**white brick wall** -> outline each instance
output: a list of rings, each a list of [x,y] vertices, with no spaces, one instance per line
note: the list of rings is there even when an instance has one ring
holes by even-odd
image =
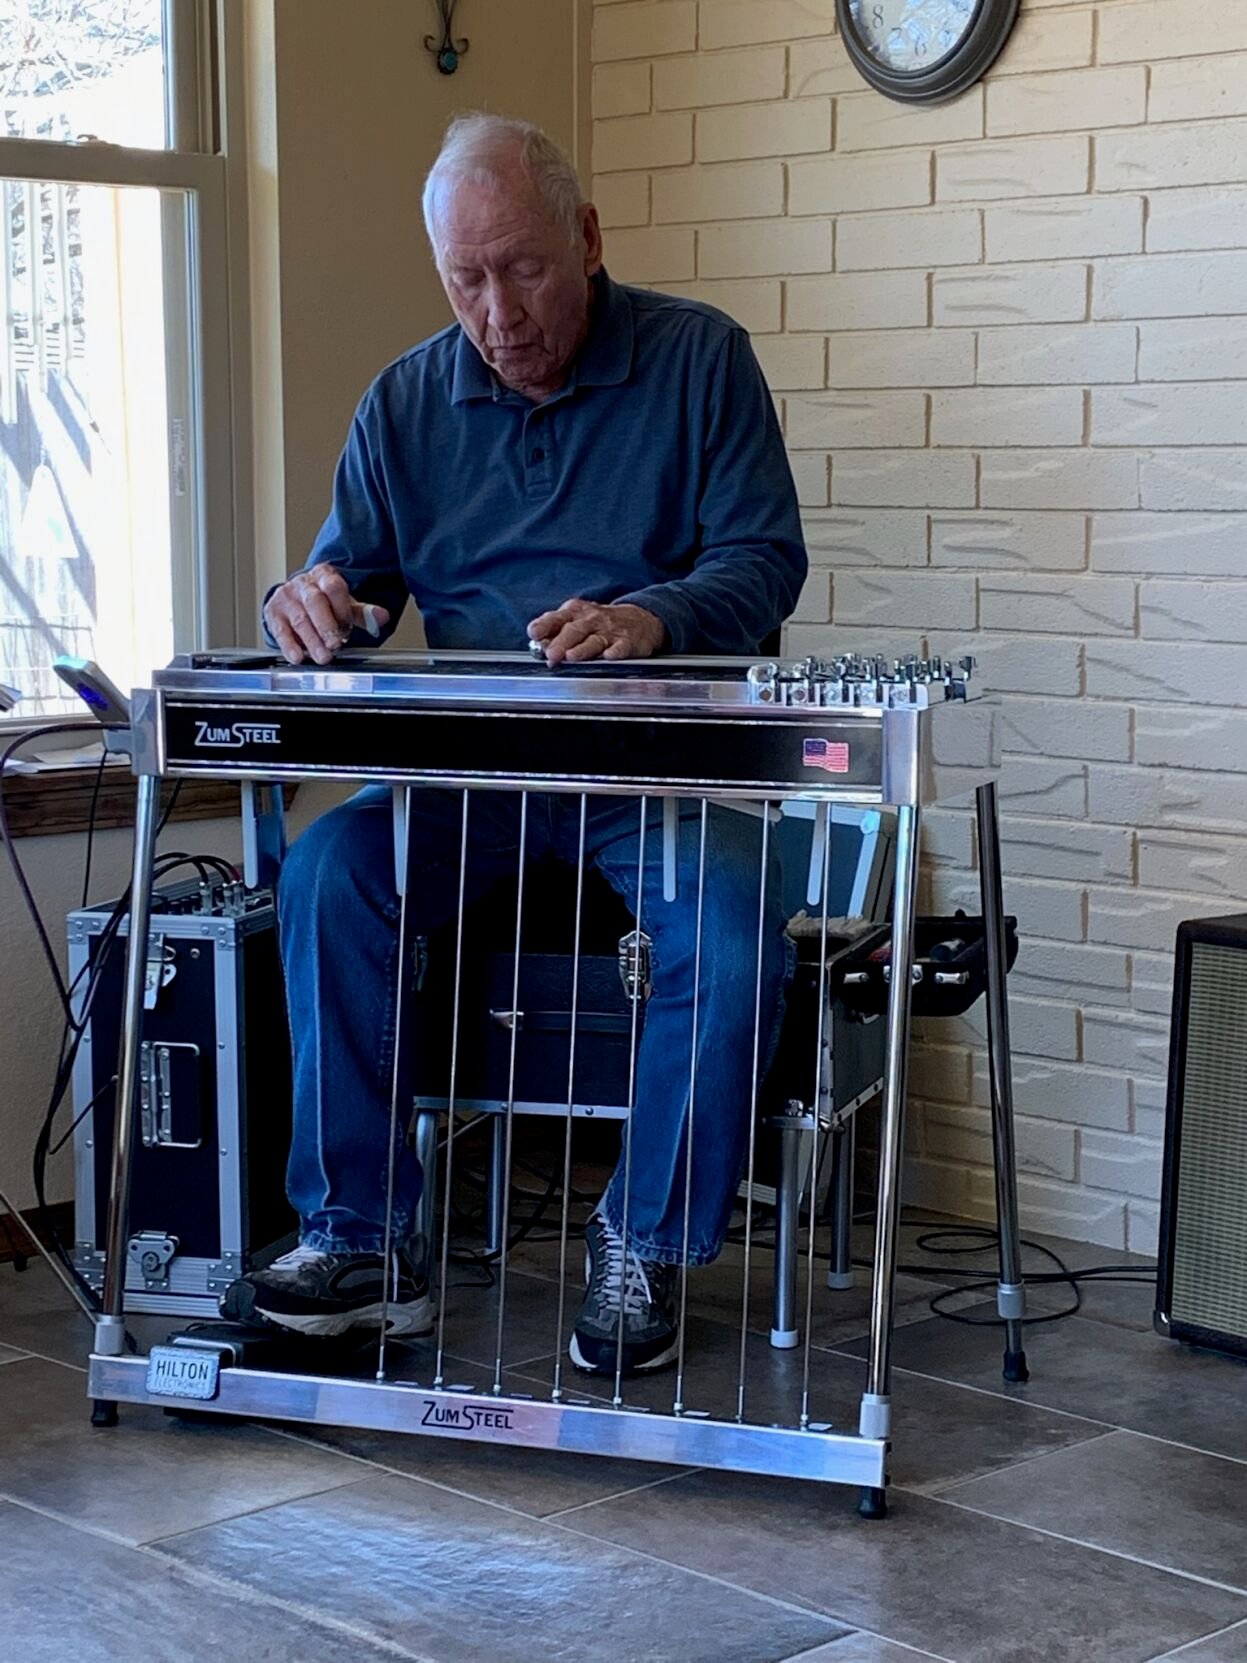
[[[1218,5],[1215,36],[1190,26],[1176,0],[1024,0],[1016,34],[985,82],[948,106],[904,109],[865,88],[835,35],[833,0],[601,0],[594,6],[594,162],[613,273],[719,304],[749,328],[782,412],[813,568],[788,638],[789,650],[973,650],[1002,703],[1005,904],[1019,916],[1024,943],[1012,986],[1022,1208],[1027,1224],[1143,1252],[1154,1251],[1173,933],[1181,919],[1247,907],[1247,2]],[[915,1063],[907,1194],[931,1206],[991,1213],[982,1011],[961,1024],[929,1024]],[[922,906],[978,907],[971,818],[954,811],[930,819]]]

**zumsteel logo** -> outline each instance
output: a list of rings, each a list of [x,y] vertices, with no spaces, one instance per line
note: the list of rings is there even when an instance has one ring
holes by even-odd
[[[197,720],[194,743],[195,747],[240,748],[250,744],[261,745],[278,745],[280,741],[280,725],[275,723],[268,724],[248,722],[236,722],[226,725],[216,725],[207,721]]]

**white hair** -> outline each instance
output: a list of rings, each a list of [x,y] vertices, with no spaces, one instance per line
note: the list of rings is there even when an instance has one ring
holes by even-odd
[[[556,223],[564,227],[573,245],[579,231],[579,211],[585,200],[575,166],[567,153],[536,125],[523,120],[476,112],[452,120],[424,184],[422,202],[425,226],[436,257],[439,248],[435,225],[447,193],[462,181],[497,186],[517,159]]]

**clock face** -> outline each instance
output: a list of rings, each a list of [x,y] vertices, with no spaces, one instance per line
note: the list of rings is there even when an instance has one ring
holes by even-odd
[[[873,59],[895,75],[927,72],[956,50],[971,32],[981,0],[848,0],[849,17],[859,41]]]

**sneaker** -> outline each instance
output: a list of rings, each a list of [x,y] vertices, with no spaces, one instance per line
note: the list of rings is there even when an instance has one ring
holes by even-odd
[[[589,1373],[614,1375],[618,1359],[621,1306],[623,1317],[622,1371],[624,1375],[661,1369],[677,1356],[679,1332],[675,1298],[676,1266],[642,1260],[600,1214],[594,1216],[585,1228],[587,1292],[570,1341],[570,1357],[576,1368]]]
[[[358,1327],[380,1328],[385,1287],[382,1254],[324,1253],[301,1244],[265,1268],[256,1270],[232,1283],[221,1298],[220,1309],[225,1319],[243,1323],[266,1322],[307,1335],[336,1336]],[[433,1327],[434,1309],[426,1278],[417,1278],[404,1254],[396,1253],[387,1317],[388,1335],[409,1336],[428,1334]]]

